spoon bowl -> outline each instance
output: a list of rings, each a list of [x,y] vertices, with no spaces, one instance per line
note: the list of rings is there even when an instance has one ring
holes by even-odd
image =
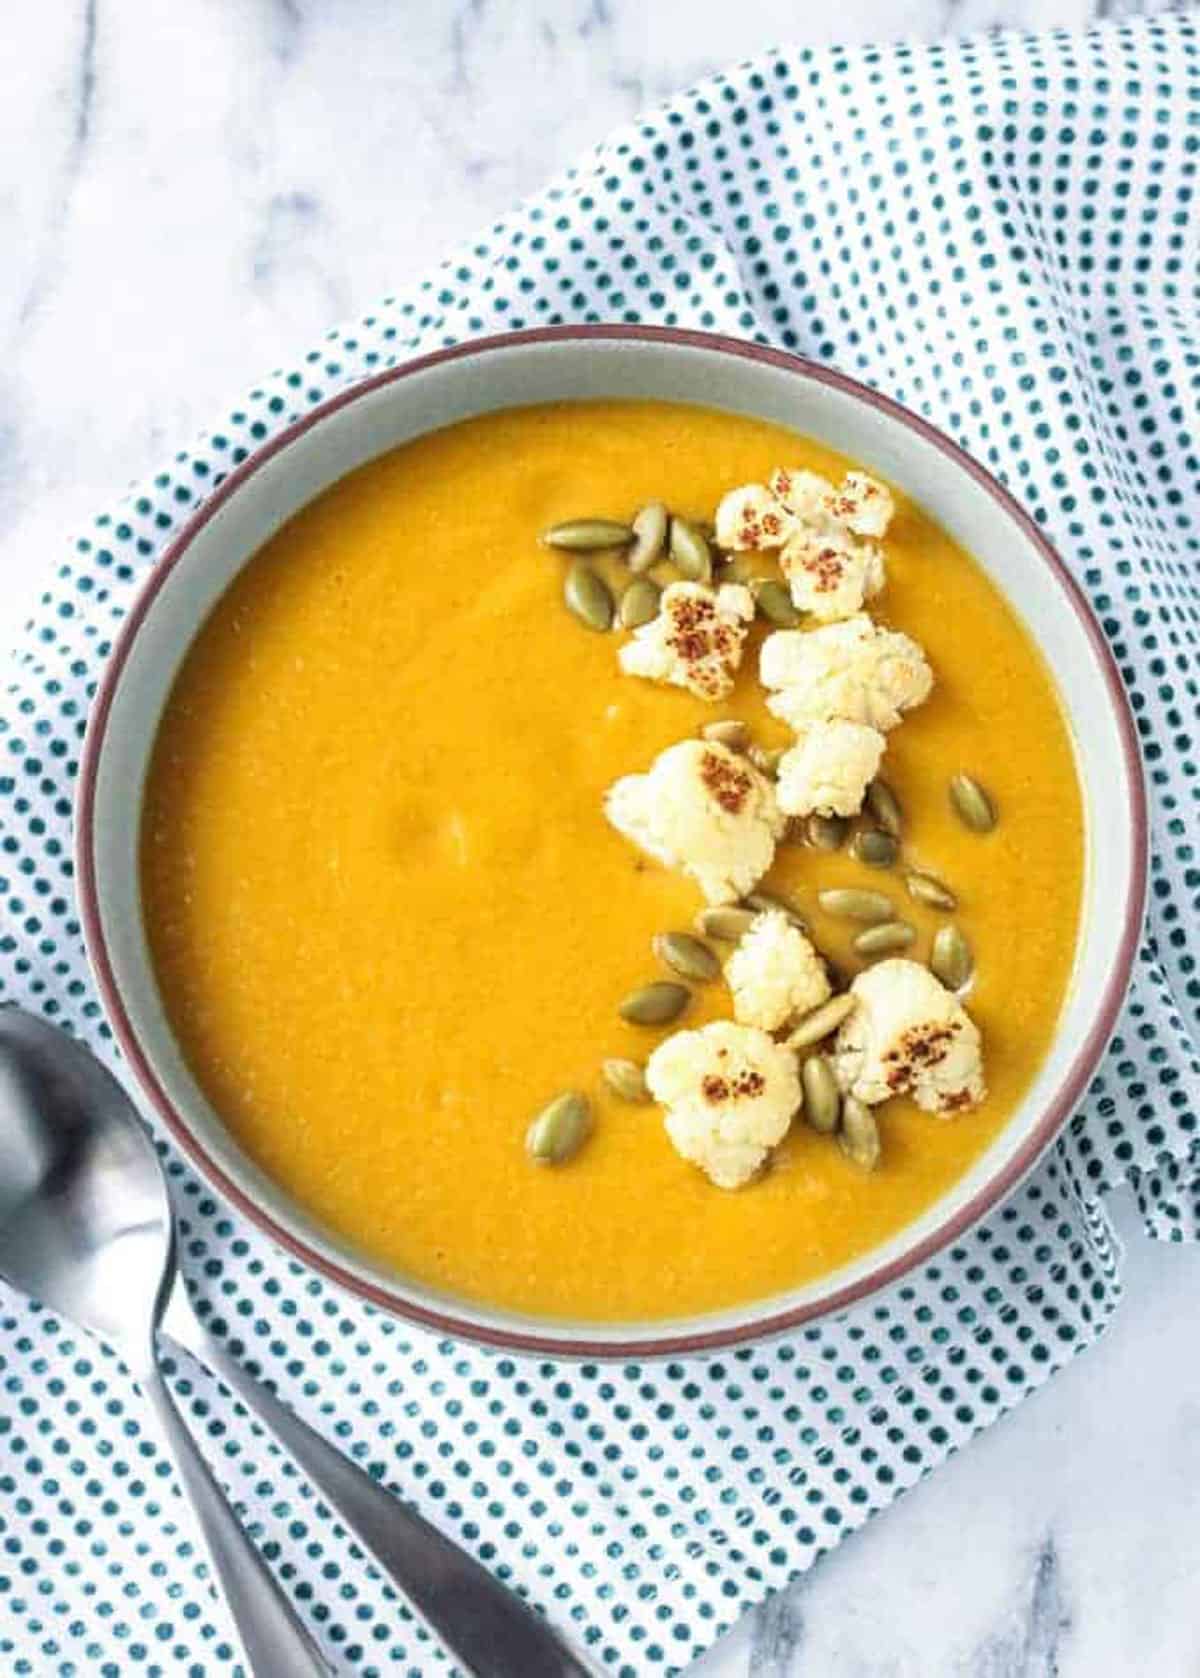
[[[122,1090],[90,1053],[62,1031],[20,1010],[0,1010],[0,1277],[119,1349],[132,1373],[142,1376],[153,1364],[153,1337],[174,1272],[172,1214],[159,1159]]]

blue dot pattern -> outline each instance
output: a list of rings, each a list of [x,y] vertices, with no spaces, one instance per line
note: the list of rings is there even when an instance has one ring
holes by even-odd
[[[501,329],[568,321],[651,321],[724,330],[803,351],[879,385],[948,431],[1008,484],[1057,543],[1089,594],[1129,686],[1155,806],[1151,915],[1131,998],[1083,1106],[1031,1182],[971,1236],[880,1299],[787,1340],[705,1359],[598,1367],[506,1357],[436,1339],[375,1314],[285,1259],[210,1194],[163,1142],[183,1222],[182,1262],[201,1309],[319,1427],[559,1622],[600,1666],[623,1677],[680,1670],[750,1603],[786,1582],[1043,1382],[1100,1333],[1121,1296],[1118,1257],[1103,1198],[1128,1181],[1154,1235],[1182,1241],[1200,1233],[1197,729],[1200,321],[1196,301],[1200,80],[1195,22],[1176,16],[1067,36],[999,35],[947,47],[777,53],[710,81],[636,125],[416,285],[264,382],[215,429],[88,530],[56,568],[18,650],[0,708],[0,981],[3,993],[114,1054],[85,970],[69,855],[71,802],[87,708],[119,622],[159,550],[233,464],[321,398],[418,351]],[[0,1297],[0,1670],[15,1677],[214,1678],[243,1670],[170,1469],[120,1364],[48,1312]],[[379,1678],[446,1670],[443,1657],[293,1469],[215,1385],[189,1364],[176,1378],[216,1463],[339,1672]]]

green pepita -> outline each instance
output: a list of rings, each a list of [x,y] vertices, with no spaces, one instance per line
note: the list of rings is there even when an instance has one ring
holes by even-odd
[[[634,540],[634,531],[630,526],[618,521],[600,518],[580,518],[557,524],[544,532],[541,539],[544,545],[561,550],[577,552],[590,552],[626,546]]]
[[[586,563],[577,561],[568,570],[564,583],[564,600],[569,610],[589,629],[604,633],[611,628],[614,612],[613,596],[605,581]]]
[[[750,590],[752,594],[758,583],[764,580],[754,569],[752,564],[745,555],[725,553],[718,556],[718,560],[723,566],[722,580],[728,583],[740,585]]]
[[[565,1093],[552,1100],[534,1119],[526,1132],[526,1149],[532,1159],[541,1164],[561,1164],[572,1158],[584,1144],[591,1127],[590,1107],[585,1096],[574,1091]]]
[[[658,614],[661,596],[661,590],[651,577],[638,576],[626,587],[621,596],[618,611],[618,620],[622,628],[632,630],[653,620]]]
[[[893,920],[895,916],[895,909],[890,899],[881,893],[851,888],[834,888],[818,892],[818,900],[823,910],[831,915],[872,925]]]
[[[706,724],[701,731],[702,737],[708,740],[717,742],[736,752],[744,752],[750,747],[752,739],[751,732],[747,724],[740,720],[730,719]]]
[[[636,989],[620,1003],[618,1011],[621,1017],[629,1023],[644,1026],[652,1026],[670,1023],[681,1015],[690,1000],[690,992],[686,986],[670,981],[654,981]]]
[[[634,1060],[614,1057],[606,1059],[602,1065],[602,1075],[607,1086],[620,1100],[633,1104],[645,1104],[652,1100],[642,1066]]]
[[[910,895],[914,900],[931,908],[946,911],[953,911],[957,906],[957,897],[946,885],[935,877],[922,872],[914,871],[906,876],[905,884]]]
[[[660,502],[652,502],[642,508],[632,522],[633,544],[626,557],[630,570],[636,574],[647,571],[662,558],[666,542],[669,516],[666,506]]]
[[[731,943],[737,943],[753,924],[757,916],[752,909],[733,906],[721,906],[701,910],[695,920],[696,930],[704,936]]]
[[[968,774],[958,773],[950,779],[949,792],[952,805],[962,821],[971,831],[982,834],[992,831],[997,824],[997,814],[994,802],[978,781]]]
[[[664,964],[685,978],[700,982],[708,982],[720,976],[721,965],[717,956],[702,939],[684,932],[668,932],[655,935],[653,942],[654,952]]]
[[[879,829],[864,829],[855,834],[850,846],[850,854],[857,860],[871,867],[888,868],[894,866],[899,854],[899,844],[895,837]]]
[[[669,528],[669,551],[671,560],[684,578],[691,581],[710,582],[712,577],[712,557],[708,542],[699,528],[693,523],[676,515],[671,517]]]
[[[812,847],[823,851],[832,852],[840,849],[845,840],[849,824],[844,817],[814,813],[804,819],[804,834],[806,842]]]
[[[804,1063],[800,1074],[804,1095],[803,1116],[812,1129],[828,1135],[836,1130],[840,1116],[841,1102],[840,1092],[829,1061],[823,1055],[812,1055]]]
[[[854,997],[847,993],[832,997],[804,1016],[793,1029],[787,1039],[788,1046],[797,1050],[808,1047],[830,1036],[854,1010],[857,1005]]]
[[[929,964],[931,971],[949,990],[960,991],[968,982],[974,970],[974,959],[970,944],[957,924],[951,923],[940,928],[934,937]]]
[[[853,946],[857,953],[866,956],[872,956],[896,952],[911,945],[916,937],[916,930],[911,924],[899,921],[891,921],[866,928],[853,939]]]
[[[881,779],[877,779],[867,788],[866,799],[867,807],[874,817],[879,829],[897,839],[901,836],[903,825],[903,814],[899,801],[890,786]]]
[[[802,622],[801,614],[794,604],[785,585],[773,578],[755,579],[751,587],[758,614],[773,626],[781,628],[795,628]]]
[[[849,1094],[843,1099],[838,1143],[843,1153],[856,1165],[865,1171],[874,1170],[879,1164],[882,1152],[878,1126],[871,1110]]]

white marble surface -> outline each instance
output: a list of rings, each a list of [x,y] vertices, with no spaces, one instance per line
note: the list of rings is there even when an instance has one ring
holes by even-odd
[[[624,120],[710,69],[779,41],[926,36],[1002,23],[1078,25],[1098,11],[1137,9],[1072,0],[844,0],[836,7],[766,0],[466,0],[172,0],[56,0],[7,10],[0,38],[0,641],[71,528],[200,427],[265,369],[291,358],[333,320],[367,306]],[[729,1640],[703,1667],[709,1678],[1192,1678],[1200,1673],[1200,1349],[1195,1330],[1200,1252],[1146,1244],[1128,1215],[1128,1300],[1105,1342]]]

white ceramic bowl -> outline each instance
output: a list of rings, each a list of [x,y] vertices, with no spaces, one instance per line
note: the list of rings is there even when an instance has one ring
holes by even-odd
[[[82,769],[77,822],[78,874],[86,938],[100,993],[124,1053],[145,1091],[203,1175],[288,1251],[384,1309],[446,1331],[507,1347],[592,1356],[662,1354],[709,1348],[776,1333],[859,1300],[929,1257],[997,1204],[1033,1166],[1076,1104],[1111,1031],[1125,988],[1143,914],[1146,868],[1145,798],[1135,736],[1115,664],[1075,584],[1035,526],[991,477],[940,434],[896,404],[830,370],[750,344],[678,331],[598,327],[550,329],[462,345],[384,373],[321,405],[260,449],[217,488],[161,559],[124,626],[92,714]],[[754,415],[811,435],[902,486],[972,553],[1019,612],[1054,672],[1069,720],[1087,810],[1086,897],[1073,981],[1053,1047],[1018,1112],[966,1176],[910,1226],[838,1271],[785,1293],[698,1317],[619,1324],[538,1319],[443,1295],[373,1262],[320,1226],[245,1157],[196,1083],[173,1037],[154,978],[142,922],[137,857],[138,805],[159,717],[186,649],[218,597],[255,551],[296,511],[345,474],[415,436],[483,412],[530,403],[605,397],[666,399]]]

